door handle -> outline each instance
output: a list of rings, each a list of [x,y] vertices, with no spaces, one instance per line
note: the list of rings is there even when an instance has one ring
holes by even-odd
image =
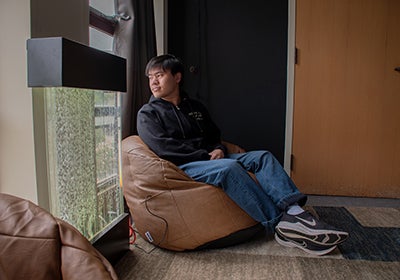
[[[400,72],[400,67],[396,67],[394,70],[398,72]]]
[[[198,67],[193,65],[192,64],[189,68],[189,72],[195,74],[197,74],[198,70]]]

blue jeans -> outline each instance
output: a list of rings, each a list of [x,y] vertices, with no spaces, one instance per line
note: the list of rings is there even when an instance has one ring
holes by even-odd
[[[306,196],[299,191],[293,182],[288,176],[280,164],[270,152],[266,151],[250,151],[250,152],[238,154],[228,154],[223,159],[204,161],[197,161],[184,164],[179,167],[187,174],[196,181],[202,182],[222,188],[227,195],[247,213],[255,220],[260,222],[269,231],[273,231],[276,225],[279,221],[283,211],[290,205],[297,203],[301,206],[305,204],[306,200]],[[257,179],[258,183],[251,178],[247,171],[254,173]]]

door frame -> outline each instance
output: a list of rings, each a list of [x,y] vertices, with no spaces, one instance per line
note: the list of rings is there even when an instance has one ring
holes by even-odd
[[[296,0],[288,0],[288,35],[287,58],[287,87],[286,110],[286,130],[285,137],[284,160],[284,169],[290,177],[291,169],[292,142],[293,138],[293,124],[294,102],[294,93],[295,71],[295,36],[296,24],[295,26],[296,18]]]

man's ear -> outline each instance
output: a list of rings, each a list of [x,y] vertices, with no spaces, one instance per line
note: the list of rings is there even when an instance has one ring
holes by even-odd
[[[175,79],[178,85],[181,81],[182,77],[182,73],[178,72],[177,72],[174,77],[175,77]]]

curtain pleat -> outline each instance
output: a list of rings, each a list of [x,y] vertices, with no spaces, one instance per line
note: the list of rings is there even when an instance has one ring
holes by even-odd
[[[148,80],[144,73],[145,67],[149,59],[157,54],[155,30],[153,1],[145,0],[118,0],[116,10],[118,14],[130,16],[130,19],[126,21],[121,19],[116,28],[114,36],[114,52],[118,55],[127,59],[127,92],[122,94],[121,102],[122,112],[121,122],[122,130],[121,134],[123,139],[131,135],[137,134],[136,121],[137,111],[148,101],[151,94],[148,84]]]

